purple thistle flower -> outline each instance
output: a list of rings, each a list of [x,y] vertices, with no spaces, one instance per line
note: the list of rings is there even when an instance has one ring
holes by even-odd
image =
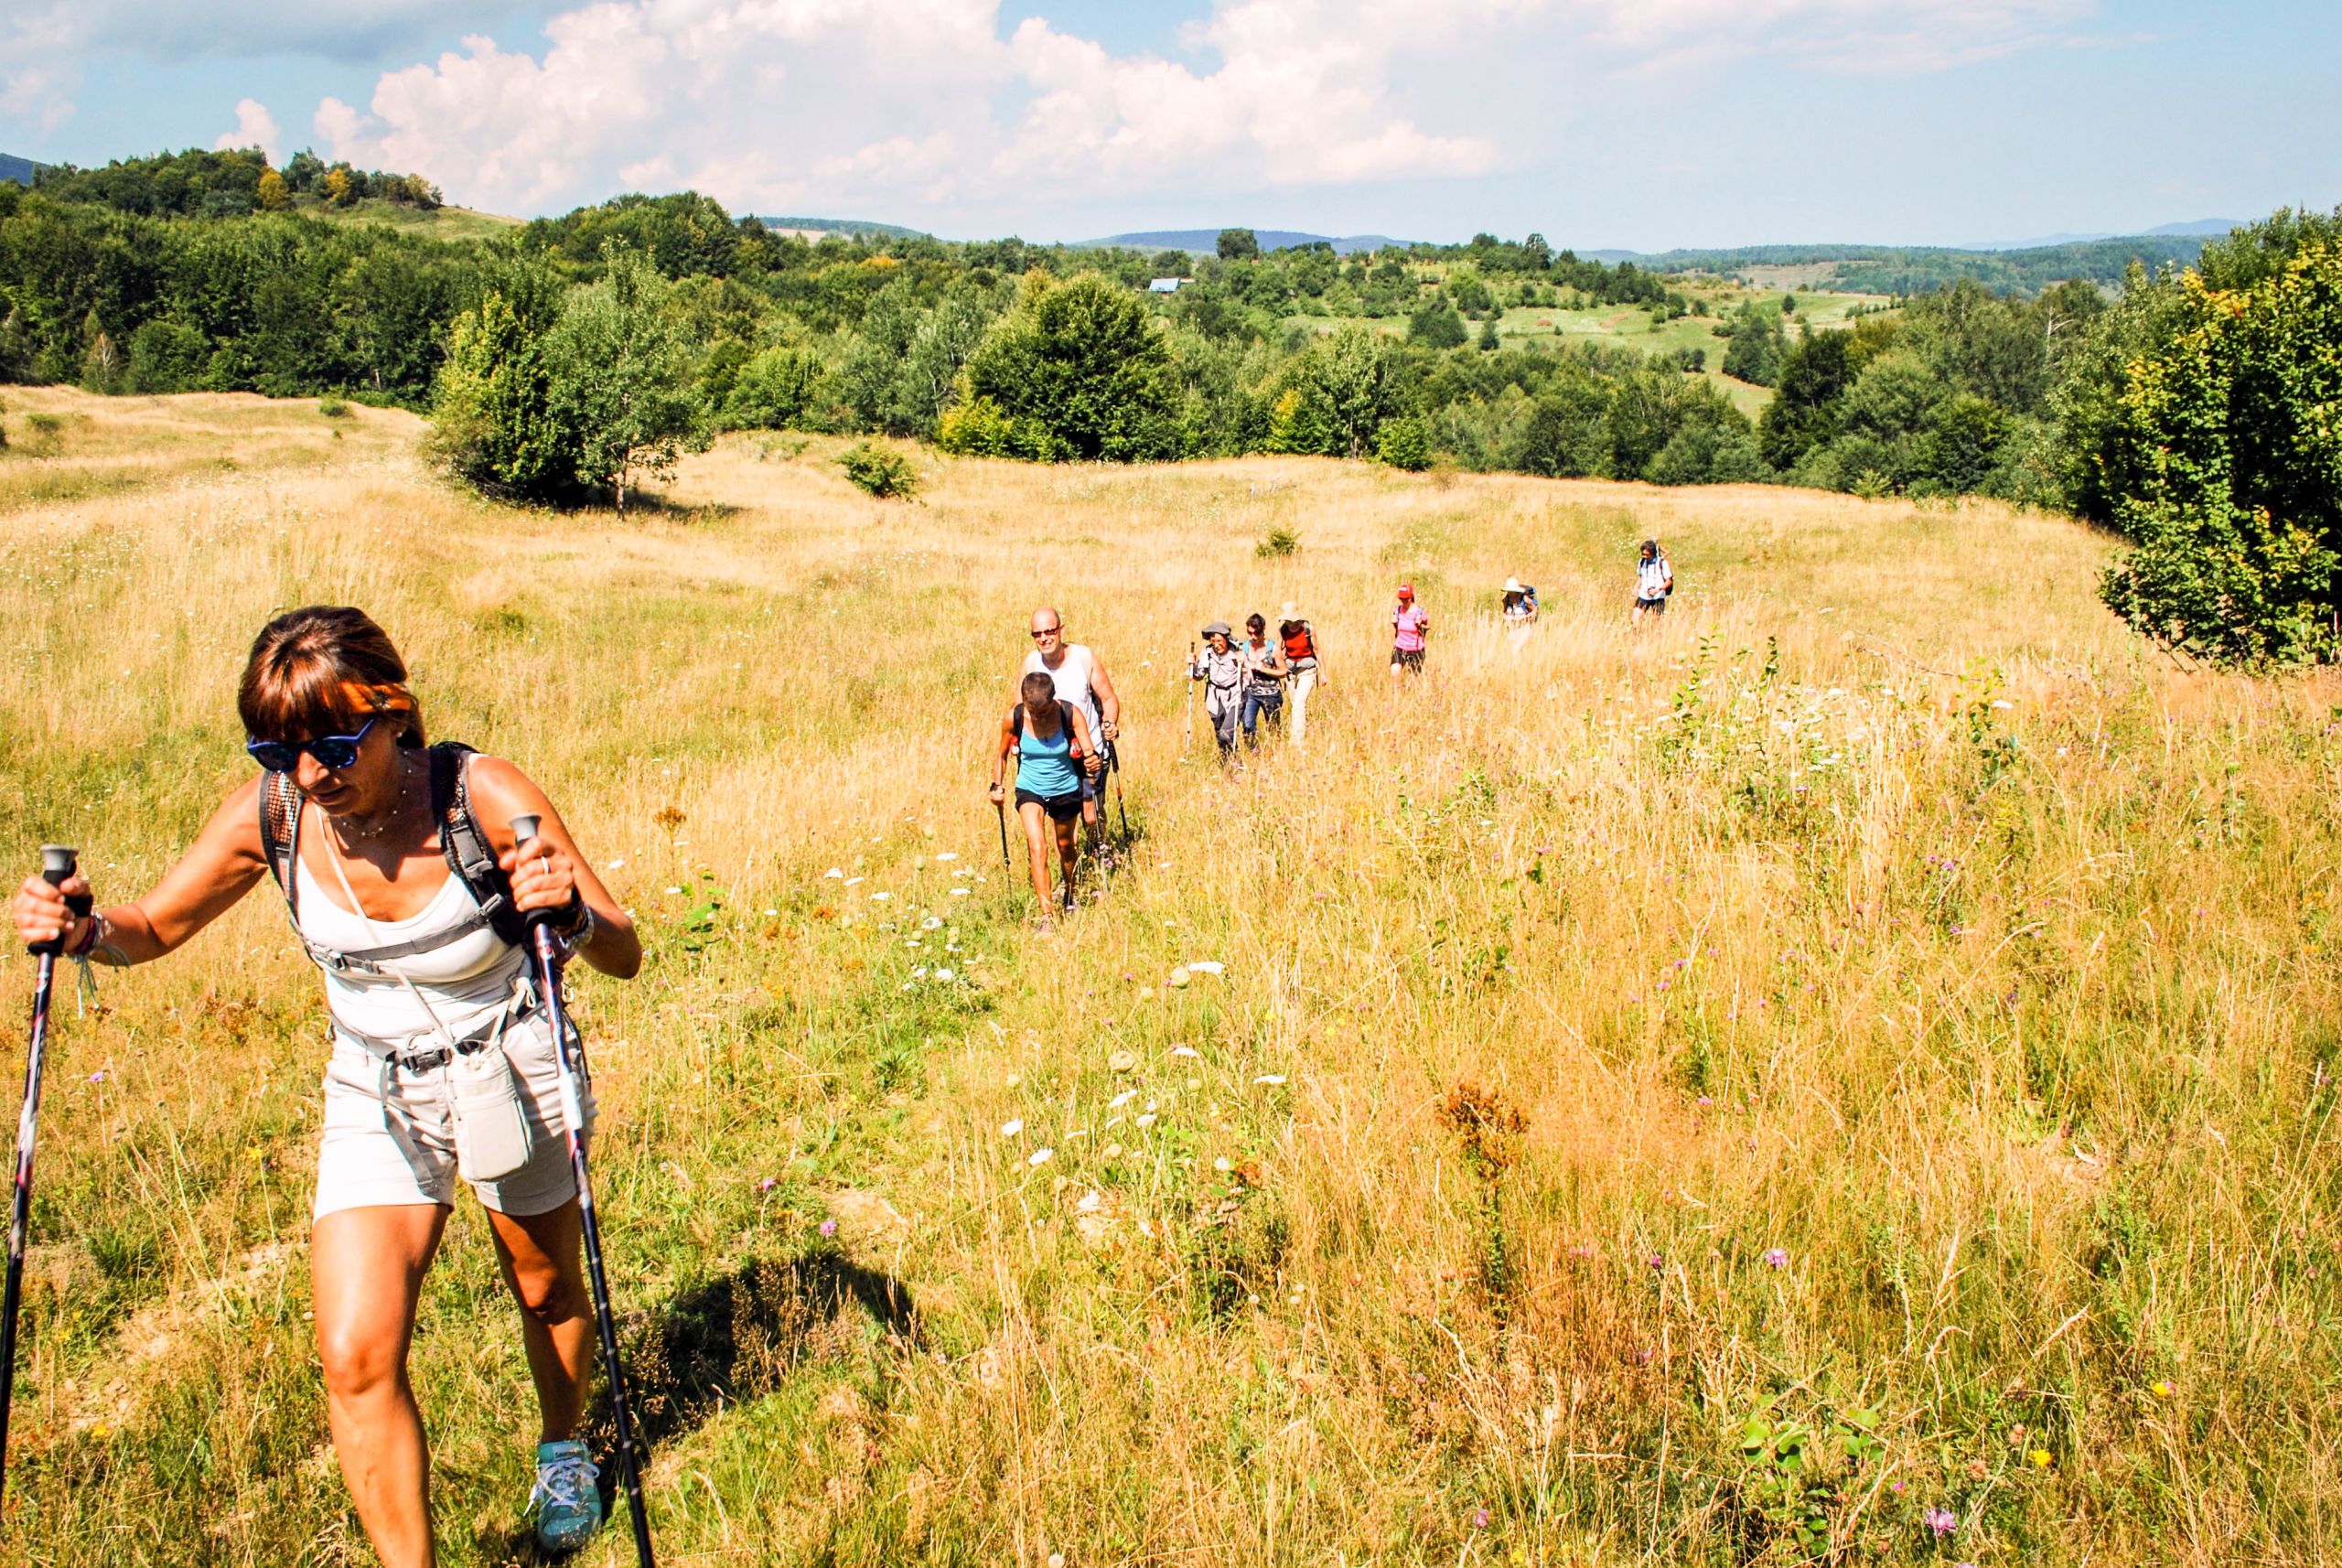
[[[777,1186],[777,1179],[768,1176],[759,1179],[757,1185],[759,1192],[768,1192]]]
[[[1778,1269],[1786,1267],[1789,1261],[1789,1256],[1785,1249],[1776,1247],[1767,1251],[1763,1255],[1763,1260],[1770,1268]]]
[[[824,1238],[835,1237],[838,1228],[836,1220],[833,1219],[823,1219],[819,1228],[820,1233]]]
[[[1950,1536],[1958,1527],[1957,1516],[1950,1510],[1939,1505],[1925,1510],[1921,1520],[1939,1540]]]
[[[1653,1253],[1647,1260],[1649,1267],[1655,1271],[1664,1269],[1664,1259],[1662,1254]]]
[[[1483,1509],[1476,1509],[1472,1516],[1472,1524],[1475,1529],[1486,1529],[1489,1522],[1489,1516],[1487,1510]]]

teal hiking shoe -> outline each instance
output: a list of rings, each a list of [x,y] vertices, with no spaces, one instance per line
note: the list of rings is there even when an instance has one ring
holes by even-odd
[[[602,1505],[596,1484],[598,1473],[583,1441],[574,1439],[539,1444],[537,1451],[537,1480],[530,1500],[537,1510],[536,1539],[544,1551],[565,1555],[578,1551],[592,1538],[603,1521]]]

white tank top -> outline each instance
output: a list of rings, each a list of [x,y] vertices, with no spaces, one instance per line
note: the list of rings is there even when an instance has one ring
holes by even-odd
[[[484,924],[445,945],[406,958],[381,961],[384,973],[322,970],[329,1010],[339,1030],[377,1050],[406,1047],[409,1041],[442,1026],[460,1037],[466,1025],[510,1002],[528,961],[524,950],[502,940]],[[478,901],[452,872],[425,908],[411,918],[396,921],[367,920],[340,907],[310,871],[305,855],[295,863],[298,922],[303,937],[318,947],[349,954],[419,940],[457,926],[478,910]],[[427,1012],[400,977],[412,981],[430,1004]]]
[[[1080,706],[1089,723],[1094,738],[1101,720],[1091,687],[1095,666],[1094,656],[1086,645],[1067,645],[1062,660],[1055,670],[1050,670],[1038,650],[1028,652],[1021,673],[1045,672],[1050,674],[1058,701]]]

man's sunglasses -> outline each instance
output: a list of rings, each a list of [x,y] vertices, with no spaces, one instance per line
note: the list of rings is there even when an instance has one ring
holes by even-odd
[[[362,741],[380,718],[376,714],[356,734],[346,736],[325,736],[300,742],[248,739],[247,752],[267,771],[289,774],[296,769],[300,757],[305,751],[328,771],[340,772],[351,767],[357,759]]]
[[[1035,629],[1030,634],[1033,639],[1037,640],[1046,636],[1055,636],[1061,632],[1061,626]]]

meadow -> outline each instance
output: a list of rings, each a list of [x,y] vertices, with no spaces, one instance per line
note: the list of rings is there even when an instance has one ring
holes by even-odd
[[[514,511],[457,494],[421,467],[411,415],[222,394],[139,400],[11,388],[0,465],[0,843],[28,870],[42,840],[77,842],[103,899],[140,892],[247,769],[232,695],[250,636],[274,610],[318,600],[366,606],[405,647],[431,730],[516,758],[547,787],[645,931],[643,975],[575,980],[604,1113],[595,1157],[615,1283],[653,1442],[652,1509],[667,1563],[1267,1564],[2320,1563],[2338,1556],[2336,1359],[2337,682],[2186,671],[2128,638],[2092,596],[2111,542],[2057,516],[1756,487],[1680,490],[1273,457],[1151,467],[1037,467],[919,454],[924,497],[879,504],[845,484],[829,437],[728,436],[628,514]],[[0,1561],[34,1564],[367,1564],[325,1434],[304,1252],[325,1019],[317,985],[265,887],[184,951],[58,1005]],[[1106,659],[1126,699],[1128,865],[1066,929],[1039,936],[1001,868],[985,756],[1037,602]],[[533,1410],[483,1224],[462,1207],[427,1291],[413,1368],[434,1441],[444,1562],[522,1563]],[[1180,663],[1198,626],[1299,599],[1329,654],[1305,752],[1273,745],[1230,775],[1186,738]],[[1428,676],[1394,692],[1381,666],[1388,592],[1406,577],[1434,618]],[[1681,591],[1662,623],[1628,628],[1633,546],[1662,538]],[[1494,623],[1498,584],[1516,573],[1542,590],[1543,623],[1518,635]],[[0,1011],[24,1017],[31,964],[0,965]],[[630,1562],[622,1527],[580,1561]]]
[[[1846,327],[1858,312],[1892,306],[1890,296],[1816,290],[1765,280],[1746,290],[1730,282],[1683,275],[1669,279],[1671,287],[1705,303],[1710,314],[1654,322],[1648,311],[1629,304],[1595,304],[1585,309],[1509,305],[1497,325],[1499,345],[1507,349],[1590,343],[1656,356],[1699,349],[1706,354],[1705,375],[1748,418],[1756,419],[1773,397],[1772,390],[1723,375],[1722,366],[1730,340],[1715,333],[1745,302],[1776,313],[1790,295],[1811,329]],[[1336,317],[1301,315],[1285,317],[1283,326],[1328,333],[1344,323]],[[1409,327],[1405,317],[1389,317],[1368,324],[1385,336],[1404,338]],[[1477,341],[1478,324],[1466,321],[1466,328]],[[1788,327],[1793,342],[1799,329]]]

